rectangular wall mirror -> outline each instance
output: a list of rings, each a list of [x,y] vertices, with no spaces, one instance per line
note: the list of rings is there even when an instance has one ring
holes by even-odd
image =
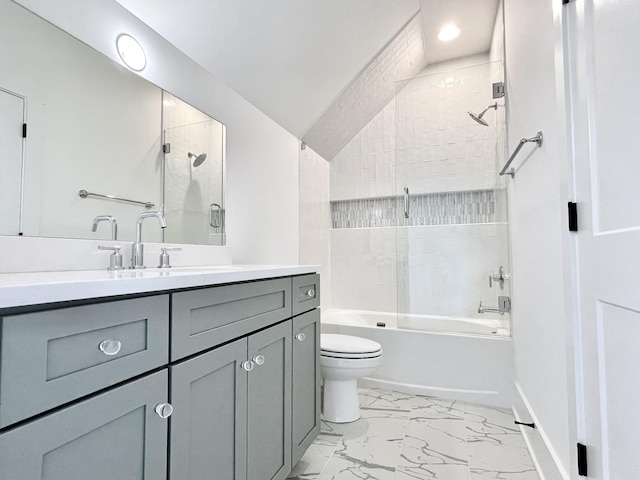
[[[0,234],[85,239],[111,239],[109,224],[99,222],[95,232],[91,229],[97,216],[111,216],[117,220],[118,240],[132,241],[136,217],[144,211],[157,210],[165,214],[168,226],[165,230],[149,228],[144,231],[144,241],[224,245],[224,164],[225,128],[221,123],[137,75],[10,0],[0,0],[0,55],[4,66],[0,71],[0,160],[3,172],[0,188]]]

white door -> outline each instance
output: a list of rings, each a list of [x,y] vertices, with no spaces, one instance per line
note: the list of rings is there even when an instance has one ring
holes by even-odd
[[[588,478],[616,480],[640,479],[640,307],[640,28],[640,3],[636,0],[579,0],[566,6],[571,41],[569,49],[573,70],[571,78],[575,152],[574,167],[579,217],[577,241],[579,316],[581,354],[578,360],[578,377],[579,425],[578,440],[587,445]]]
[[[22,182],[23,140],[22,135],[24,119],[24,98],[0,89],[0,235],[17,235],[20,230],[20,210]]]

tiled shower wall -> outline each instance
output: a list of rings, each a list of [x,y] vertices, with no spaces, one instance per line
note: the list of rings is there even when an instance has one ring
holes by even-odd
[[[300,151],[299,172],[300,198],[299,217],[300,239],[299,237],[300,264],[319,265],[319,272],[321,276],[321,302],[323,308],[330,308],[332,301],[330,284],[331,272],[330,237],[331,219],[329,201],[329,162],[308,147]]]
[[[468,116],[467,111],[478,113],[493,102],[491,84],[502,79],[502,69],[499,63],[485,63],[449,72],[426,75],[399,86],[395,100],[370,122],[331,162],[331,190],[332,212],[331,251],[333,307],[394,312],[398,308],[415,313],[437,315],[477,316],[478,301],[495,307],[497,292],[488,290],[488,276],[497,271],[500,265],[508,266],[506,207],[503,179],[497,175],[504,159],[504,107],[484,113],[490,127],[479,126]],[[405,220],[402,193],[406,186],[410,193],[410,216]]]

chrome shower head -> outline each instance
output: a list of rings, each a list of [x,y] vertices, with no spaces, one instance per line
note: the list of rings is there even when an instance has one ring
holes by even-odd
[[[206,152],[199,155],[196,155],[190,152],[189,151],[188,156],[191,160],[192,157],[194,159],[193,163],[193,167],[197,167],[201,165],[205,160],[207,156]]]
[[[477,115],[472,112],[468,112],[469,116],[475,121],[480,124],[484,126],[489,126],[487,122],[482,118],[482,114],[478,115]]]
[[[475,121],[481,125],[485,126],[489,126],[489,124],[482,118],[485,113],[490,109],[496,109],[497,111],[497,102],[485,108],[481,113],[477,115],[472,112],[468,112],[469,116]]]

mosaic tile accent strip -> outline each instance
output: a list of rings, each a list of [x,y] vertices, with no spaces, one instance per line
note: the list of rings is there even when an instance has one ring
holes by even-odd
[[[409,218],[404,217],[404,200],[403,196],[379,197],[364,199],[332,201],[331,206],[332,228],[366,228],[385,227],[492,223],[496,221],[496,192],[491,190],[409,195]]]

